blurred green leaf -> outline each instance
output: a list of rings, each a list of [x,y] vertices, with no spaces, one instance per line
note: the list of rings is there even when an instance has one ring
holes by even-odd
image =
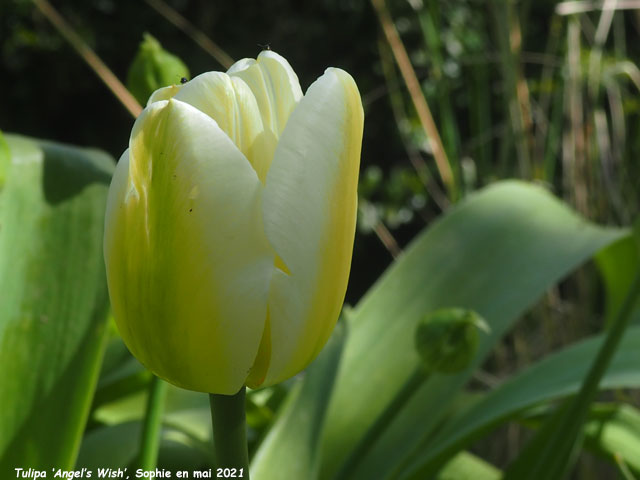
[[[413,333],[417,323],[424,313],[440,308],[455,306],[474,310],[486,319],[492,333],[482,336],[475,362],[464,372],[450,376],[433,375],[398,414],[397,418],[365,458],[360,459],[360,467],[353,478],[385,478],[443,419],[454,398],[493,346],[521,314],[541,296],[543,292],[605,246],[627,234],[626,230],[603,228],[586,222],[542,188],[519,182],[510,181],[496,184],[473,195],[415,239],[413,243],[360,302],[349,319],[349,333],[327,415],[322,445],[323,451],[321,478],[331,478],[378,415],[383,411],[415,369],[419,358],[413,347]]]
[[[131,463],[135,458],[139,450],[141,430],[141,422],[129,422],[112,426],[95,429],[84,436],[76,464],[77,469],[86,468],[94,470],[101,468],[123,468]]]
[[[636,474],[640,473],[640,411],[628,404],[608,403],[596,403],[591,406],[588,417],[583,429],[584,437],[584,448],[589,451],[605,458],[616,466],[621,462],[631,471]],[[524,421],[525,425],[540,429],[544,422],[553,416],[555,410],[551,408],[543,408],[541,412],[536,412],[531,416],[527,416]]]
[[[603,340],[603,334],[578,343],[547,357],[511,378],[489,393],[481,397],[448,419],[422,450],[422,454],[414,460],[406,469],[407,473],[406,478],[427,478],[439,469],[442,464],[458,451],[488,432],[499,424],[515,417],[522,411],[542,402],[551,400],[577,392],[593,358],[597,353]],[[600,388],[628,388],[640,386],[640,327],[634,327],[628,331],[602,383]]]
[[[95,419],[95,413],[100,407],[113,403],[140,392],[148,387],[152,375],[130,352],[124,343],[117,329],[113,316],[109,316],[108,325],[108,338],[97,387],[95,394],[91,411]]]
[[[1,132],[0,133],[0,191],[2,190],[11,160],[10,153],[8,145]]]
[[[583,426],[588,416],[591,403],[595,400],[601,380],[605,376],[626,332],[636,300],[640,294],[640,270],[636,275],[621,306],[615,316],[596,355],[589,362],[590,366],[576,395],[565,400],[527,443],[518,456],[508,467],[505,472],[505,479],[513,480],[536,479],[540,478],[561,479],[566,477],[575,464],[583,439]]]
[[[614,404],[612,405],[597,405],[593,407],[590,418],[585,425],[585,447],[616,462],[614,457],[618,455],[635,474],[640,474],[640,410],[625,404],[620,405]]]
[[[163,424],[172,426],[194,438],[206,443],[211,441],[211,425],[209,401],[206,394],[182,389],[169,384],[167,389],[163,414]],[[147,402],[148,389],[145,388],[132,395],[124,396],[99,407],[93,412],[93,419],[100,423],[111,426],[143,419]]]
[[[449,461],[438,473],[434,478],[437,480],[497,480],[501,478],[501,473],[499,469],[470,453],[466,452],[460,452]]]
[[[327,346],[309,369],[303,382],[290,394],[287,405],[283,406],[281,415],[270,431],[253,459],[251,466],[251,475],[262,480],[289,478],[315,478],[319,460],[318,451],[321,431],[336,372],[347,334],[345,323],[339,323]]]
[[[38,141],[15,135],[5,135],[12,157],[0,196],[0,330],[0,472],[12,471],[15,466],[72,468],[75,460],[96,383],[104,348],[105,324],[108,302],[102,248],[103,221],[107,190],[114,165],[113,159],[100,151]]]
[[[84,438],[75,469],[87,468],[96,472],[101,468],[124,468],[134,464],[139,449],[141,425],[140,421],[134,421],[92,430]],[[179,430],[166,426],[162,430],[159,454],[158,467],[172,470],[200,470],[212,467],[212,447],[208,449],[200,445],[198,441],[193,439]]]
[[[595,259],[603,280],[605,289],[606,307],[605,317],[608,324],[621,306],[635,273],[640,267],[640,254],[637,247],[637,243],[633,237],[629,236],[615,243],[597,254]],[[632,322],[640,324],[640,299],[635,306]]]
[[[160,88],[180,83],[182,78],[189,78],[189,71],[185,64],[176,56],[166,51],[156,39],[146,32],[143,40],[127,74],[127,87],[142,106],[146,105],[148,99],[153,92]]]

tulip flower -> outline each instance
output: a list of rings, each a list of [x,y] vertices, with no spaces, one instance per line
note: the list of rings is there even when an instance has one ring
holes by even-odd
[[[110,297],[115,319],[124,341],[135,357],[156,375],[182,388],[230,396],[246,385],[253,388],[279,383],[301,371],[316,357],[331,334],[343,303],[350,268],[357,210],[357,186],[364,116],[359,93],[353,78],[343,70],[331,67],[302,94],[297,76],[284,58],[271,51],[263,51],[256,59],[239,60],[226,73],[206,72],[185,83],[156,90],[132,128],[129,146],[120,159],[110,187],[106,214],[104,251]]]

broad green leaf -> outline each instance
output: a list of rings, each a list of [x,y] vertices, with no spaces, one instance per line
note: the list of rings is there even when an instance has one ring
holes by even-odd
[[[454,456],[438,473],[434,478],[437,480],[498,480],[501,476],[500,470],[485,461],[474,455],[463,451]]]
[[[405,478],[428,478],[451,456],[499,424],[515,417],[521,412],[540,403],[575,393],[579,390],[583,378],[602,343],[603,335],[598,336],[573,345],[547,357],[518,374],[451,417],[429,441],[420,454],[405,470]],[[640,327],[633,327],[627,333],[602,383],[600,388],[625,388],[640,387]]]
[[[68,146],[11,135],[5,135],[11,154],[4,185],[0,193],[0,317],[0,472],[12,472],[15,466],[42,468],[52,467],[72,468],[77,453],[98,375],[104,344],[105,323],[108,301],[102,252],[103,221],[107,190],[114,164],[113,159],[100,151]]]
[[[433,375],[399,413],[395,421],[361,462],[354,478],[385,478],[443,419],[454,398],[500,337],[513,325],[514,321],[550,287],[602,248],[627,234],[627,230],[603,228],[586,222],[542,188],[519,182],[509,181],[493,185],[473,195],[418,237],[361,301],[349,319],[349,337],[346,343],[330,404],[322,443],[323,455],[320,478],[332,478],[369,426],[393,398],[417,365],[418,357],[413,346],[413,336],[417,322],[424,314],[439,308],[455,306],[474,310],[485,318],[491,329],[491,334],[482,336],[476,360],[466,371],[455,375]]]
[[[620,279],[614,284],[615,290],[610,287],[608,293],[613,296],[610,300],[610,324],[606,334],[606,338],[596,356],[589,362],[590,367],[576,396],[566,399],[544,423],[527,443],[518,456],[506,469],[505,479],[513,480],[536,479],[541,477],[553,479],[565,477],[573,468],[584,439],[583,426],[589,414],[590,404],[594,401],[602,378],[606,372],[637,306],[640,301],[640,272],[637,268],[637,248],[622,249],[614,262],[610,262],[609,266],[621,266],[623,257],[633,268],[627,272],[622,267]],[[606,286],[611,287],[611,282]]]
[[[287,405],[283,406],[283,413],[269,432],[253,460],[251,466],[251,475],[262,480],[289,478],[314,478],[318,467],[318,452],[321,430],[344,342],[347,335],[345,323],[339,323],[327,346],[309,369],[303,382],[291,393]]]

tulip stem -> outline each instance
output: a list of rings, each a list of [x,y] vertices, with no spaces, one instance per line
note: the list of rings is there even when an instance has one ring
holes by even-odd
[[[152,470],[156,468],[161,435],[162,419],[163,407],[167,383],[154,375],[151,380],[149,388],[149,393],[144,421],[142,430],[139,461],[140,468],[144,470]]]
[[[248,449],[246,431],[245,397],[246,387],[243,386],[237,394],[231,395],[210,394],[210,400],[215,454],[218,467],[234,469],[238,478],[249,479]]]

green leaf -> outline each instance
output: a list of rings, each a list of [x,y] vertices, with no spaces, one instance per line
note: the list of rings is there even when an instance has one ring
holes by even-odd
[[[379,414],[383,411],[415,369],[419,359],[412,342],[417,321],[426,313],[440,308],[455,306],[477,311],[489,324],[492,333],[482,336],[476,358],[468,369],[456,375],[432,375],[401,411],[386,433],[360,462],[360,467],[353,478],[385,478],[443,419],[453,399],[502,335],[510,328],[516,319],[550,287],[602,248],[629,233],[625,230],[602,228],[586,222],[542,188],[519,182],[510,181],[496,184],[473,195],[420,235],[361,301],[349,319],[349,332],[330,404],[322,443],[323,455],[320,478],[331,478]]]
[[[97,429],[90,431],[84,438],[75,469],[79,470],[85,468],[94,471],[94,475],[98,474],[98,469],[111,468],[124,468],[133,464],[136,460],[140,446],[141,422],[135,421]],[[211,467],[212,447],[207,450],[195,440],[178,430],[166,426],[162,429],[159,453],[158,467],[168,469],[174,472],[178,470],[203,470]],[[131,468],[129,477],[134,478],[133,472]]]
[[[204,443],[211,442],[211,423],[209,402],[206,394],[182,389],[169,384],[167,389],[163,414],[163,423],[174,427],[194,438]],[[146,388],[134,394],[121,397],[116,400],[99,407],[93,412],[93,420],[108,426],[113,426],[143,419],[147,403],[148,389]]]
[[[262,480],[290,478],[315,478],[317,474],[319,440],[328,402],[332,389],[336,371],[340,361],[343,345],[347,336],[346,325],[341,322],[337,326],[328,344],[318,358],[308,370],[306,377],[290,394],[280,416],[269,432],[254,458],[251,465],[251,475]]]
[[[8,145],[1,132],[0,133],[0,191],[2,190],[6,177],[9,167],[11,160],[10,152]]]
[[[501,478],[501,473],[499,469],[472,454],[465,452],[460,452],[449,461],[438,473],[434,478],[437,480],[497,480]]]
[[[635,273],[640,267],[640,253],[637,246],[637,242],[633,236],[629,236],[604,249],[596,255],[595,260],[603,280],[605,289],[606,307],[605,316],[607,324],[611,322],[615,314],[621,306]],[[635,305],[632,322],[638,324],[640,323],[640,299]]]
[[[597,394],[601,380],[606,373],[624,335],[630,320],[632,311],[637,299],[640,295],[640,270],[636,275],[618,312],[615,316],[595,357],[590,362],[590,368],[583,381],[579,392],[573,397],[566,399],[563,403],[528,442],[518,456],[508,467],[505,473],[505,479],[518,480],[543,478],[560,479],[566,476],[575,463],[583,438],[583,425],[588,415],[590,406]]]
[[[591,416],[584,428],[585,434],[585,447],[603,456],[616,463],[615,457],[618,456],[636,474],[640,474],[640,410],[628,405],[596,405],[592,410]]]
[[[76,469],[87,468],[96,471],[100,468],[124,468],[135,459],[140,447],[141,422],[129,422],[112,426],[95,429],[87,433],[83,439],[76,465]]]
[[[521,412],[540,403],[556,399],[577,392],[593,358],[597,353],[603,340],[603,334],[573,345],[547,357],[511,378],[489,393],[484,395],[450,418],[429,441],[421,453],[406,469],[405,478],[428,478],[436,472],[442,464],[459,450],[463,448],[498,425],[515,417]],[[600,388],[627,388],[640,387],[640,327],[634,327],[628,331],[602,383]]]
[[[587,420],[583,426],[584,442],[584,448],[608,460],[614,465],[619,465],[621,461],[626,468],[635,473],[640,473],[640,411],[628,404],[608,403],[596,403],[591,406]],[[554,408],[541,408],[532,415],[525,418],[523,423],[527,426],[538,428],[554,414]]]
[[[12,472],[15,466],[72,468],[88,413],[102,358],[108,298],[102,252],[103,219],[108,186],[114,166],[113,159],[100,151],[68,146],[8,134],[6,138],[11,154],[5,182],[0,195],[0,332],[0,472]]]

